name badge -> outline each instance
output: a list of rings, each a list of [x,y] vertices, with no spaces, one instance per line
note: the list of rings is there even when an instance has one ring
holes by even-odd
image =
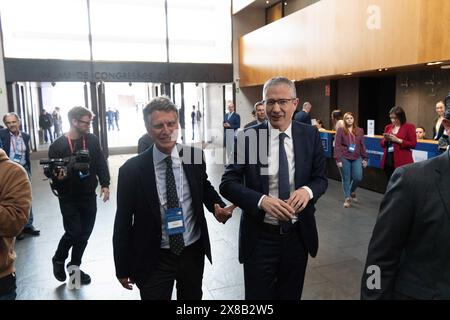
[[[182,233],[186,230],[184,225],[182,208],[171,208],[166,210],[166,228],[168,235],[172,235]]]
[[[356,146],[355,144],[350,144],[348,147],[348,151],[352,153],[355,152]]]
[[[22,155],[18,154],[15,154],[13,160],[14,162],[19,163],[20,163],[22,159]]]
[[[391,152],[389,153],[394,152],[394,146],[390,146],[388,149],[388,152]]]

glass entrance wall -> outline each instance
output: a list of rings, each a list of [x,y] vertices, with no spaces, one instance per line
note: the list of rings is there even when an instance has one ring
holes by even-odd
[[[142,110],[148,101],[149,91],[151,84],[143,83],[105,83],[106,114],[105,112],[108,141],[108,146],[111,147],[137,146],[138,140],[146,131],[142,115]]]

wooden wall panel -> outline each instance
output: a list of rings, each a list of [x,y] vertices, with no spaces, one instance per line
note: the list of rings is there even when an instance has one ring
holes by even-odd
[[[412,65],[438,60],[450,60],[450,38],[447,33],[450,28],[450,0],[322,0],[304,9],[246,35],[240,38],[240,86],[248,86],[261,84],[270,77],[281,74],[296,80],[310,79],[338,75],[350,72],[359,72],[375,70],[379,68],[388,68]],[[367,23],[371,15],[367,10],[372,4],[380,8],[381,29],[369,29]]]

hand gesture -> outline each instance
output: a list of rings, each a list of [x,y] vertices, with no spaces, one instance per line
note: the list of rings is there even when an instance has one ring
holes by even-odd
[[[215,213],[214,213],[216,220],[224,224],[225,224],[228,219],[232,217],[232,213],[233,211],[236,207],[235,205],[231,205],[227,207],[223,208],[220,207],[219,204],[215,204],[214,206],[215,210]]]
[[[107,187],[103,187],[101,188],[100,197],[104,196],[103,197],[103,202],[105,202],[109,200],[110,192],[109,193],[109,188]]]
[[[293,208],[289,204],[282,200],[270,197],[270,196],[265,195],[261,203],[261,209],[274,217],[279,220],[288,221],[294,217],[295,212]]]
[[[135,283],[133,279],[129,278],[120,278],[122,279],[118,279],[118,280],[124,288],[128,290],[132,290],[133,288],[132,284],[133,285]]]
[[[296,214],[297,213],[305,209],[310,199],[310,196],[307,190],[303,188],[299,188],[292,193],[291,197],[287,200],[287,204],[291,206],[294,210]]]

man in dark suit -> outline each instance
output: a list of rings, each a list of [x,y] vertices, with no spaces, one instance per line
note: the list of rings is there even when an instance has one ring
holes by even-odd
[[[315,257],[318,249],[318,237],[314,215],[316,201],[326,190],[328,184],[326,174],[326,161],[317,129],[291,120],[298,101],[295,86],[288,78],[277,77],[266,81],[263,90],[263,97],[269,122],[248,129],[238,137],[232,164],[228,165],[222,179],[220,190],[222,195],[243,210],[240,227],[239,252],[239,261],[244,264],[245,299],[300,299],[302,291],[308,255]]]
[[[265,107],[262,101],[258,101],[260,102],[255,103],[253,113],[252,111],[254,118],[255,116],[255,120],[245,125],[244,128],[245,129],[252,126],[260,124],[267,121],[266,113],[265,111]]]
[[[235,136],[236,136],[236,132],[240,127],[240,115],[235,112],[235,107],[233,101],[228,101],[227,104],[229,112],[225,114],[225,118],[223,123],[224,131],[224,146],[226,150],[227,159],[231,153],[233,149]]]
[[[177,298],[185,300],[202,299],[202,282],[205,254],[211,262],[211,251],[207,225],[203,209],[204,204],[214,215],[218,221],[224,223],[231,217],[234,206],[226,207],[220,196],[214,189],[208,179],[203,150],[176,144],[178,127],[178,109],[168,98],[159,97],[152,100],[143,110],[146,127],[154,142],[153,146],[137,156],[129,160],[120,168],[117,195],[117,211],[115,220],[113,241],[116,276],[124,288],[131,289],[134,282],[138,285],[142,299],[170,300],[175,279],[177,283]]]
[[[3,148],[8,157],[13,161],[23,166],[27,173],[31,182],[30,144],[30,136],[26,133],[20,130],[20,118],[16,112],[12,112],[4,115],[3,118],[3,122],[7,128],[3,129],[0,129],[0,139],[3,144]],[[36,236],[40,236],[40,230],[36,229],[33,224],[34,219],[32,210],[31,208],[28,222],[25,226],[21,234],[17,236],[17,240],[22,240],[25,234]]]
[[[310,125],[311,125],[311,118],[309,114],[312,108],[312,106],[310,102],[305,102],[303,105],[303,110],[294,115],[294,120],[298,122],[303,123]]]
[[[400,167],[394,173],[391,178],[386,192],[380,206],[380,211],[373,232],[369,247],[361,285],[361,299],[450,299],[450,275],[449,271],[450,249],[450,153],[447,151],[440,156],[424,161]],[[446,130],[450,130],[450,109],[447,113],[448,119],[442,120]]]

